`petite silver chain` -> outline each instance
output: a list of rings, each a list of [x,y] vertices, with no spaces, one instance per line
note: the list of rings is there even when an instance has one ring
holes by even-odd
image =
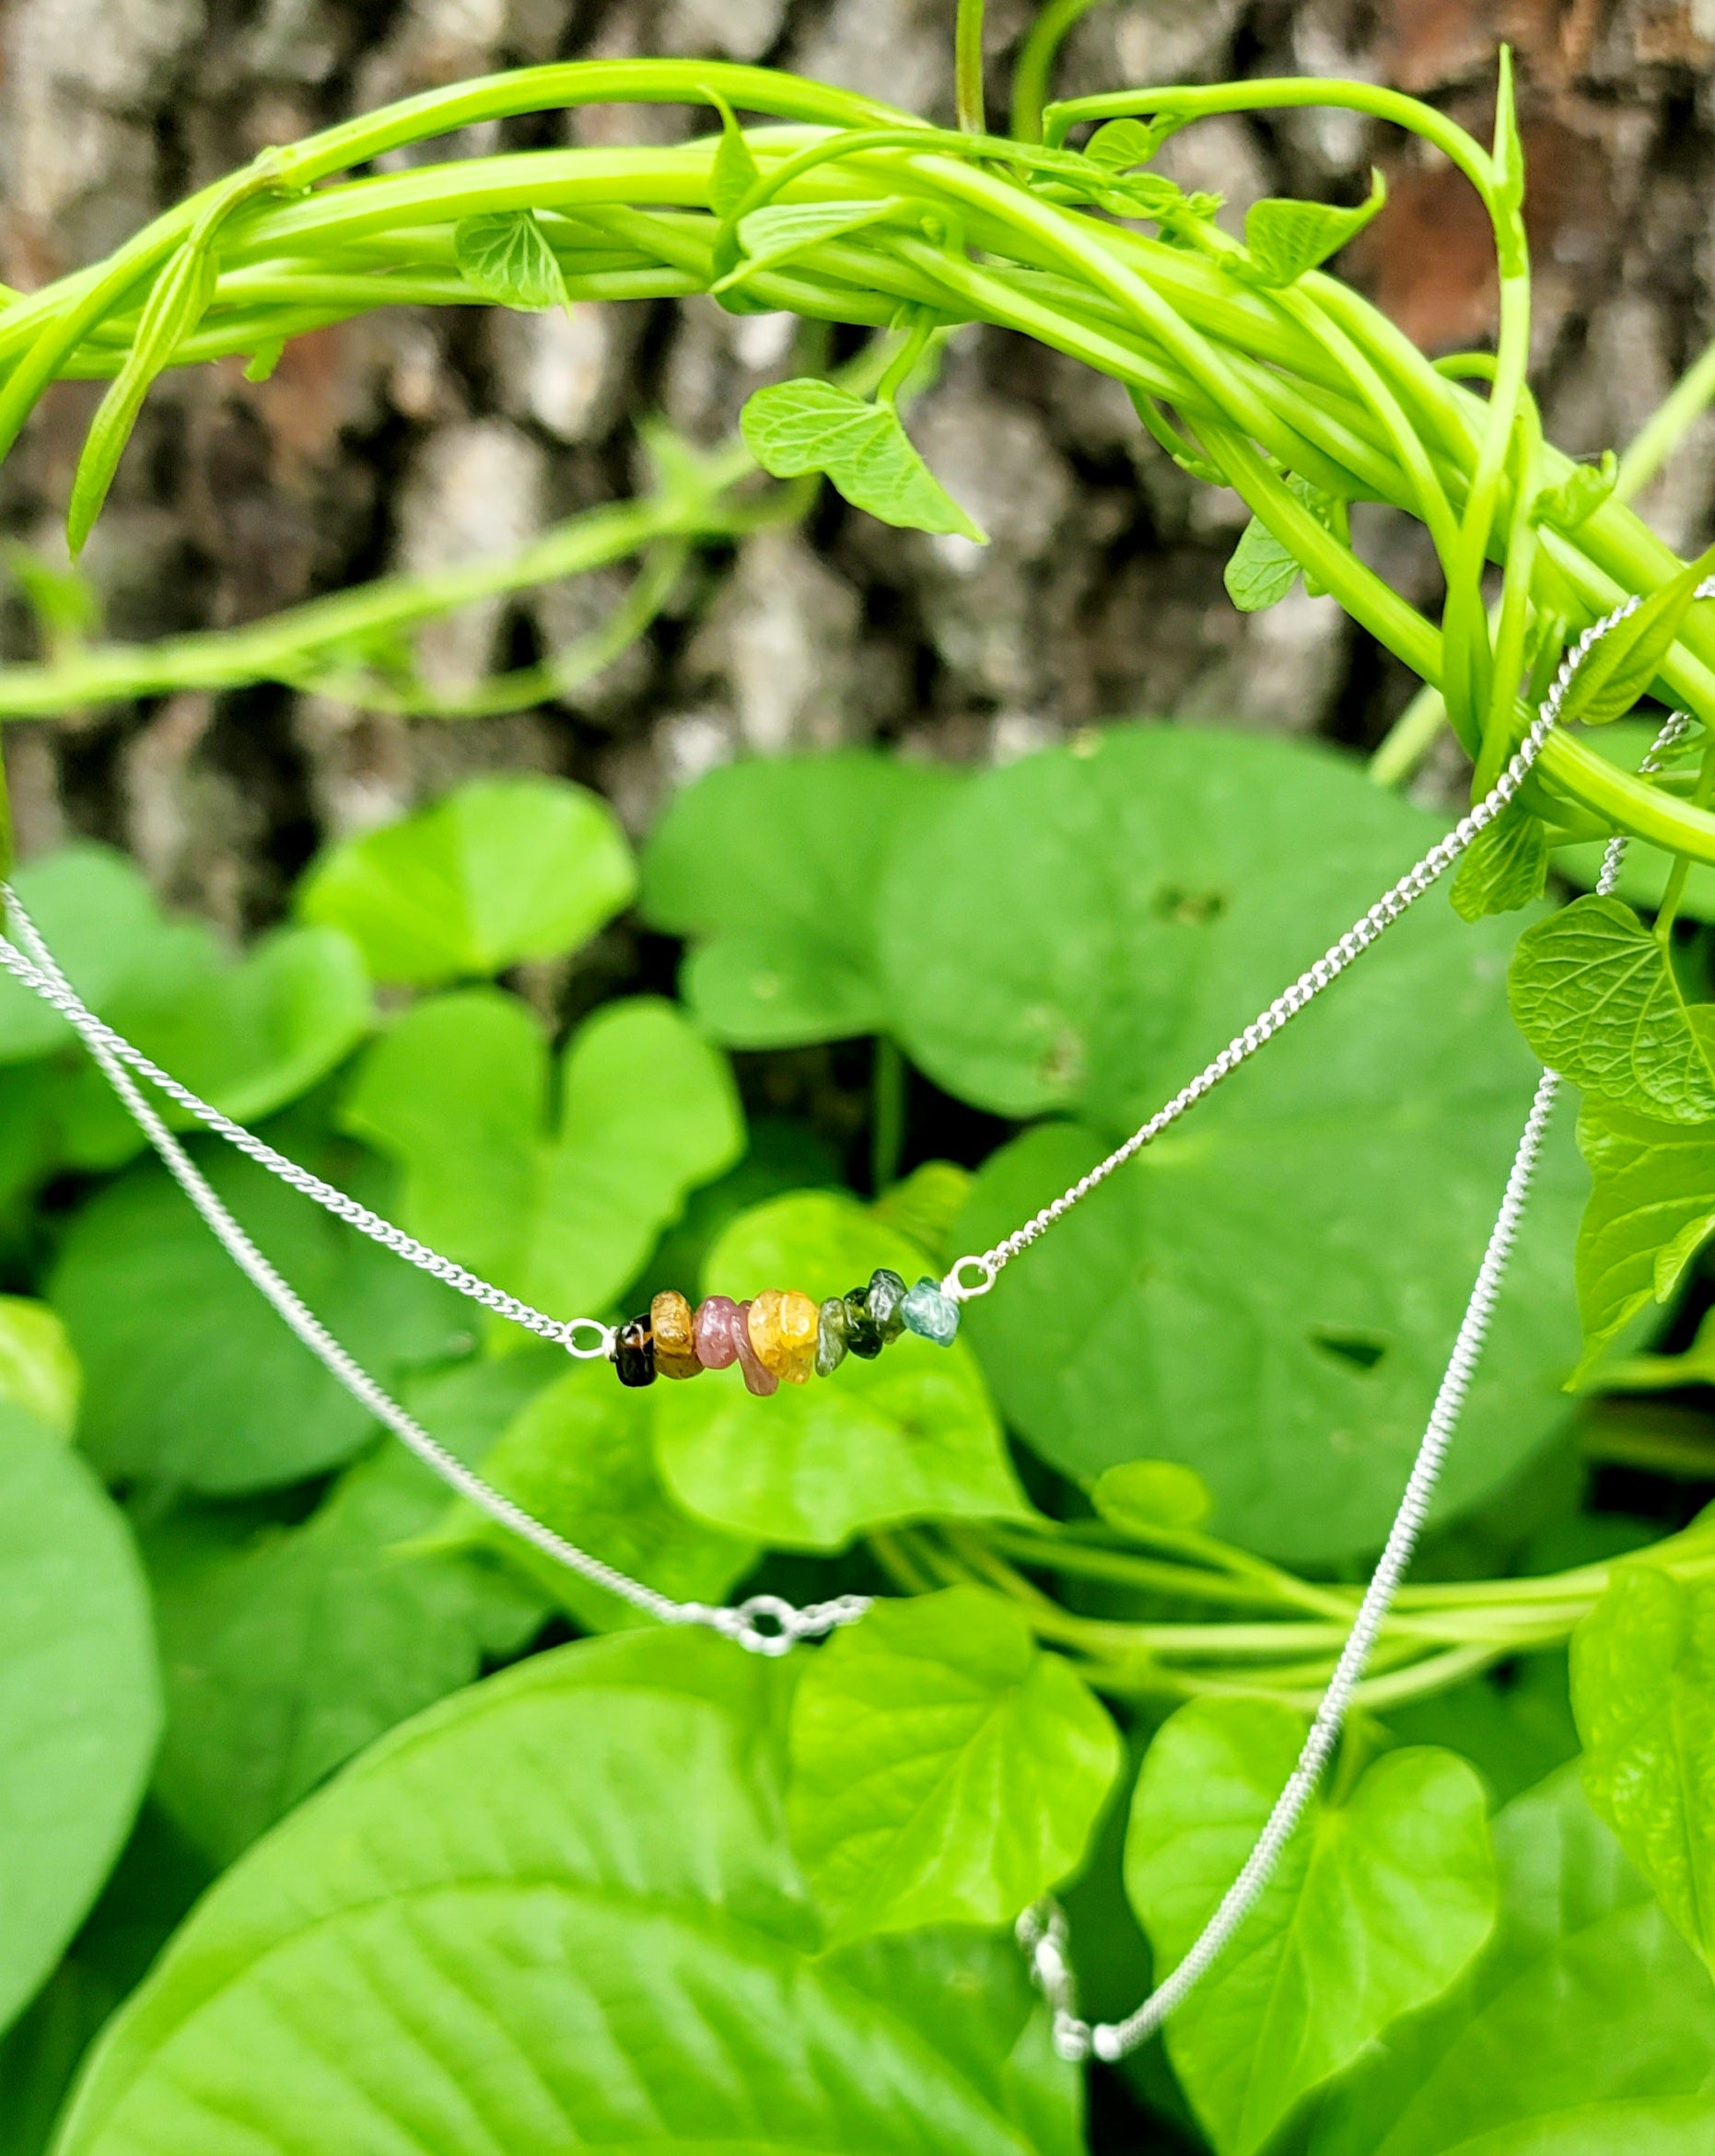
[[[863,1617],[871,1598],[849,1594],[803,1607],[763,1592],[729,1608],[671,1599],[574,1544],[495,1488],[425,1430],[346,1351],[259,1250],[135,1081],[139,1077],[238,1150],[372,1240],[485,1308],[586,1360],[612,1356],[615,1329],[600,1318],[554,1319],[442,1255],[286,1156],[172,1078],[85,1006],[10,887],[0,886],[18,941],[0,938],[0,965],[66,1018],[209,1229],[291,1330],[345,1389],[459,1496],[557,1562],[664,1624],[708,1626],[752,1652],[773,1656]],[[1485,1340],[1559,1080],[1546,1070],[1536,1089],[1490,1238],[1394,1525],[1296,1766],[1242,1869],[1190,1952],[1157,1989],[1123,2022],[1092,2025],[1078,2016],[1064,1915],[1050,1902],[1023,1913],[1018,1934],[1053,2012],[1055,2045],[1064,2057],[1118,2059],[1154,2032],[1214,1964],[1263,1893],[1332,1754],[1372,1646],[1413,1553]],[[1555,725],[1576,670],[1594,644],[1641,603],[1633,596],[1589,628],[1570,649],[1538,714],[1491,790],[1386,893],[1162,1108],[1109,1156],[1001,1242],[951,1267],[943,1288],[960,1302],[988,1292],[1002,1268],[1272,1039],[1429,890],[1516,795]],[[1607,845],[1598,891],[1613,890],[1627,841],[1616,835]],[[1641,768],[1649,772],[1690,722],[1674,713]],[[1697,595],[1715,594],[1713,578]]]

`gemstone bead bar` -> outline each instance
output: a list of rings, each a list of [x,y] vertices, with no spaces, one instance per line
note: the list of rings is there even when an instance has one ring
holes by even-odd
[[[620,1384],[635,1389],[650,1385],[659,1377],[682,1381],[738,1363],[749,1392],[757,1396],[771,1396],[782,1382],[803,1385],[813,1375],[829,1377],[849,1355],[869,1360],[906,1332],[948,1346],[958,1332],[960,1307],[937,1280],[926,1276],[910,1288],[900,1273],[880,1267],[866,1286],[818,1303],[799,1290],[768,1289],[743,1302],[714,1295],[694,1309],[676,1289],[656,1294],[648,1310],[615,1329],[612,1357]]]

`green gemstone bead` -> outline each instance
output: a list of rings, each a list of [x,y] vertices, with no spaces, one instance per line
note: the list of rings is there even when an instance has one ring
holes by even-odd
[[[957,1334],[961,1315],[957,1302],[945,1293],[938,1281],[926,1276],[908,1291],[900,1308],[906,1329],[942,1346],[950,1346]]]
[[[846,1346],[850,1354],[862,1359],[870,1360],[879,1357],[885,1343],[881,1333],[869,1313],[867,1289],[861,1288],[851,1290],[843,1299],[846,1320]]]
[[[897,1339],[905,1328],[903,1307],[908,1292],[906,1282],[898,1273],[888,1268],[880,1268],[873,1274],[866,1294],[867,1310],[885,1346]]]
[[[844,1361],[848,1351],[846,1306],[843,1299],[834,1297],[823,1300],[819,1307],[815,1367],[818,1376],[828,1377]]]

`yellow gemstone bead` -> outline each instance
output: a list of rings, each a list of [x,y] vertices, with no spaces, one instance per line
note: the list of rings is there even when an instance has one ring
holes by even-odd
[[[792,1383],[806,1383],[815,1369],[820,1307],[807,1295],[796,1290],[765,1290],[751,1303],[748,1323],[750,1342],[759,1362],[775,1376]]]
[[[653,1333],[656,1368],[659,1375],[671,1379],[688,1379],[700,1374],[703,1367],[695,1349],[693,1310],[687,1299],[676,1291],[670,1290],[656,1294],[650,1305],[650,1322]]]

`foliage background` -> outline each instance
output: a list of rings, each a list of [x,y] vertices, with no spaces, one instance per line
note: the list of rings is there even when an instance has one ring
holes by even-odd
[[[966,340],[915,424],[931,463],[994,537],[986,554],[868,525],[828,497],[811,530],[752,540],[730,582],[695,587],[644,651],[594,684],[578,707],[448,728],[406,725],[273,689],[103,713],[82,724],[7,729],[23,850],[41,853],[68,828],[123,843],[165,896],[236,928],[271,921],[317,840],[388,818],[475,765],[550,769],[599,785],[640,831],[667,790],[730,751],[930,737],[939,755],[1003,756],[1115,711],[1147,711],[1371,741],[1411,690],[1324,598],[1237,616],[1219,583],[1243,511],[1180,474],[1145,441],[1117,385],[993,333]],[[85,561],[117,635],[243,620],[381,569],[505,549],[550,519],[628,489],[633,422],[652,407],[709,443],[729,435],[743,396],[786,365],[775,327],[702,305],[540,315],[397,312],[345,324],[294,343],[271,381],[245,384],[236,362],[161,381]],[[254,153],[351,112],[488,68],[557,56],[696,53],[777,63],[950,117],[949,6],[928,0],[6,0],[0,116],[0,275],[29,288],[103,251],[166,204]],[[1538,381],[1551,437],[1575,452],[1626,439],[1714,328],[1709,230],[1715,15],[1699,0],[1112,0],[1073,33],[1059,78],[1068,90],[1243,73],[1352,73],[1434,98],[1483,134],[1499,35],[1518,47],[1537,276]],[[1480,342],[1491,310],[1488,237],[1453,176],[1405,169],[1356,268],[1386,308],[1432,350]],[[1369,130],[1351,114],[1208,122],[1169,146],[1162,168],[1242,207],[1263,192],[1353,200],[1372,155]],[[4,528],[48,551],[98,385],[58,385],[0,481]],[[463,686],[499,651],[574,634],[592,599],[561,590],[469,616],[426,639],[431,680]],[[1705,539],[1715,431],[1702,426],[1643,507],[1675,547]],[[655,138],[693,120],[658,108],[531,120],[514,140]],[[1422,534],[1390,518],[1385,573],[1417,602],[1435,588]],[[619,934],[580,959],[588,996],[634,965]],[[989,10],[995,85],[1030,11],[1008,0]]]

